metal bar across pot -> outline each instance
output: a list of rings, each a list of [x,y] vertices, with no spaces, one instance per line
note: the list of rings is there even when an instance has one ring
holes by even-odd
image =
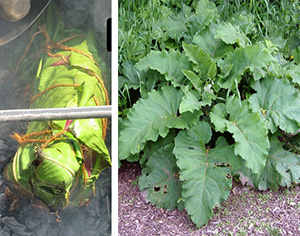
[[[109,104],[108,106],[81,107],[56,108],[34,109],[26,109],[4,110],[0,110],[0,122],[9,121],[23,121],[46,120],[66,120],[77,119],[98,118],[111,117],[112,112],[112,108]]]

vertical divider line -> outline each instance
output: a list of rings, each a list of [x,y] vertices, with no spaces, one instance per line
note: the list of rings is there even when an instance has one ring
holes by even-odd
[[[111,43],[112,49],[111,54],[112,52],[111,74],[112,72],[111,80],[112,86],[111,93],[112,115],[111,119],[112,125],[112,130],[111,141],[112,149],[111,147],[112,167],[112,212],[111,216],[112,228],[112,236],[118,236],[118,0],[111,0],[112,7],[111,18]]]

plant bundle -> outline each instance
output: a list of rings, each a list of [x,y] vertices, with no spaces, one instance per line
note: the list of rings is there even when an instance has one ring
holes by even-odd
[[[38,198],[45,203],[52,209],[59,209],[69,206],[80,206],[87,203],[95,189],[95,183],[103,169],[111,165],[110,156],[105,143],[107,124],[107,119],[80,119],[76,120],[58,120],[29,122],[26,135],[21,135],[16,133],[12,136],[21,144],[14,157],[5,169],[5,176],[9,181],[13,182],[16,189]],[[62,23],[53,28],[53,16],[50,9],[47,17],[48,24],[39,26],[39,31],[35,33],[33,39],[40,34],[46,53],[40,60],[36,77],[36,91],[31,100],[31,108],[75,107],[109,105],[108,94],[104,84],[100,67],[102,65],[97,53],[96,43],[92,32],[85,33],[77,30],[66,30]]]
[[[193,222],[199,227],[207,223],[213,214],[213,209],[227,199],[231,191],[233,178],[243,178],[260,190],[277,189],[281,186],[287,187],[300,182],[299,130],[300,126],[300,65],[299,4],[294,2],[288,6],[293,14],[283,18],[287,21],[288,35],[279,22],[267,15],[258,19],[252,11],[242,8],[225,17],[220,14],[223,6],[207,0],[199,1],[147,1],[138,7],[124,2],[120,5],[120,41],[119,100],[120,114],[119,160],[138,161],[143,169],[138,181],[140,190],[147,192],[147,198],[158,207],[186,209]],[[135,28],[128,29],[131,21],[135,22]],[[278,9],[275,2],[268,10],[272,7]],[[151,13],[154,18],[147,18]]]

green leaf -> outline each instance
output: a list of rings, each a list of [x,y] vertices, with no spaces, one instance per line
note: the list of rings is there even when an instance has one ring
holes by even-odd
[[[224,132],[226,129],[226,124],[227,120],[225,118],[227,114],[226,108],[225,104],[221,103],[217,103],[213,108],[211,113],[210,114],[210,118],[215,127],[215,130],[220,132]]]
[[[93,150],[97,152],[102,158],[106,159],[108,163],[111,163],[110,157],[103,137],[102,136],[102,124],[101,120],[97,119],[80,119],[78,120],[74,120],[70,127],[69,127],[74,136],[88,147]]]
[[[231,146],[229,147],[224,137],[222,136],[220,136],[217,140],[216,142],[216,146],[221,147],[218,149],[218,153],[220,153],[220,155],[218,159],[220,161],[220,165],[224,165],[230,168],[232,176],[237,174],[245,169],[245,162],[241,157],[234,154],[234,150],[233,145],[229,145]]]
[[[59,183],[63,183],[67,186],[71,185],[78,170],[79,170],[80,166],[77,160],[76,154],[72,145],[72,143],[64,142],[57,142],[48,147],[44,149],[39,151],[39,156],[42,160],[41,164],[38,167],[35,172],[35,177],[39,179],[42,182],[46,183],[51,186],[51,185],[55,186]]]
[[[176,40],[178,40],[183,36],[186,31],[187,33],[187,28],[185,24],[186,20],[182,15],[177,14],[173,14],[173,15],[166,17],[168,18],[163,19],[160,25],[160,26],[163,30],[167,32],[168,36]]]
[[[167,147],[171,144],[173,145],[176,134],[176,133],[175,129],[171,129],[167,136],[163,138],[161,137],[159,137],[157,141],[154,142],[150,141],[146,143],[142,156],[140,160],[140,164],[143,168],[145,162],[153,155],[153,153],[160,149]]]
[[[253,34],[257,32],[256,27],[254,22],[255,18],[255,16],[250,13],[246,11],[243,11],[239,13],[234,15],[233,15],[230,21],[233,25],[238,25],[241,30],[246,34],[250,34],[251,33]]]
[[[232,181],[229,168],[218,164],[223,162],[225,154],[229,159],[234,157],[232,147],[223,142],[219,142],[215,148],[211,150],[206,150],[205,145],[211,138],[211,131],[209,125],[205,122],[201,122],[187,131],[180,131],[175,140],[175,144],[174,153],[177,160],[177,164],[180,169],[180,178],[183,182],[182,187],[182,199],[183,197],[185,207],[193,222],[199,227],[207,223],[212,216],[213,212],[213,208],[217,206],[229,196]]]
[[[212,86],[211,84],[207,84],[203,87],[202,98],[201,105],[204,106],[209,105],[209,106],[213,103],[211,102],[217,98],[213,91]]]
[[[122,72],[124,76],[122,79],[125,81],[122,81],[122,85],[125,84],[127,84],[128,88],[131,88],[138,89],[140,85],[140,81],[137,69],[131,63],[127,61],[123,64],[123,68]],[[119,89],[121,88],[120,86]]]
[[[240,82],[243,75],[245,71],[249,69],[253,76],[254,80],[258,80],[266,75],[268,66],[274,61],[274,59],[268,50],[260,46],[248,46],[244,48],[238,48],[231,54],[225,58],[223,68],[228,68],[232,67],[229,75],[224,77],[223,80],[222,87],[232,89],[235,84],[235,81]],[[226,71],[224,74],[226,75],[229,73]]]
[[[248,45],[250,41],[244,33],[240,31],[238,27],[234,26],[230,23],[225,22],[220,24],[219,24],[216,29],[215,36],[216,39],[220,39],[226,43],[227,44],[233,44],[237,43],[240,47],[244,47]]]
[[[240,155],[246,162],[247,167],[257,174],[261,172],[265,165],[266,160],[266,156],[268,153],[269,146],[269,142],[267,134],[267,130],[264,123],[260,118],[258,114],[250,111],[248,106],[246,102],[240,102],[237,98],[231,97],[227,99],[226,106],[217,104],[210,115],[211,120],[215,126],[217,131],[223,131],[225,130],[233,134],[233,137],[236,142],[234,146],[235,152],[236,155]],[[225,117],[229,113],[229,118]],[[226,114],[225,111],[225,106],[226,108]]]
[[[192,71],[190,70],[182,70],[183,74],[187,77],[195,89],[196,89],[200,92],[202,89],[202,85],[203,81],[201,80],[200,76],[199,76]]]
[[[176,159],[172,153],[173,145],[168,145],[167,147],[161,148],[157,150],[150,156],[145,168],[143,169],[142,174],[139,178],[139,188],[143,191],[147,191],[147,198],[154,204],[159,207],[165,208],[172,209],[176,208],[178,199],[179,199],[181,192],[181,184],[178,177],[178,169],[176,165]]]
[[[264,120],[266,120],[267,126],[273,134],[277,130],[277,126],[288,133],[292,133],[296,132],[299,128],[300,118],[300,98],[299,93],[287,80],[283,80],[267,78],[256,82],[253,86],[257,93],[251,96],[249,100],[252,110],[259,113]]]
[[[180,104],[179,111],[181,113],[189,111],[192,112],[201,108],[201,102],[199,102],[200,95],[195,91],[194,90],[190,90],[188,87],[184,87],[183,90],[185,95],[184,95]]]
[[[273,136],[271,140],[271,147],[269,155],[267,157],[267,163],[263,173],[260,177],[258,183],[258,188],[261,190],[265,190],[269,188],[277,190],[280,185],[284,187],[290,187],[292,183],[300,183],[300,159],[299,155],[290,152],[283,149],[281,144],[276,136]]]
[[[170,81],[176,86],[180,85],[184,78],[183,72],[181,71],[186,69],[190,69],[190,64],[187,57],[179,52],[177,51],[171,50],[170,52],[162,51],[151,51],[148,55],[143,58],[136,64],[136,68],[140,70],[147,70],[151,69],[159,71],[162,74],[166,76],[166,80]]]
[[[151,91],[146,99],[141,99],[133,106],[128,114],[128,119],[123,121],[122,130],[120,130],[119,143],[119,155],[120,159],[126,159],[130,154],[134,154],[139,152],[143,149],[145,142],[151,140],[156,141],[159,136],[165,137],[168,133],[170,128],[180,128],[185,124],[177,116],[177,114],[182,97],[182,92],[172,87],[164,87],[159,91]]]
[[[191,15],[188,19],[188,21],[190,25],[191,30],[191,34],[198,32],[203,30],[218,18],[218,11],[215,4],[212,2],[208,0],[199,0],[201,1],[196,1],[193,3],[197,6],[195,6],[195,14]]]
[[[294,65],[292,66],[291,67],[287,72],[287,75],[292,78],[292,81],[297,84],[300,85],[300,65]]]
[[[291,55],[294,59],[295,63],[299,64],[300,62],[300,46],[299,46],[295,48],[291,51]]]
[[[217,70],[216,66],[216,62],[203,50],[198,46],[197,45],[187,44],[183,42],[183,46],[185,53],[189,59],[191,61],[197,65],[195,68],[201,75],[202,76],[207,76],[210,78],[214,78],[216,75]]]
[[[201,32],[197,32],[194,36],[192,42],[197,45],[203,50],[207,53],[213,58],[223,57],[224,55],[230,53],[228,52],[233,51],[233,47],[230,45],[226,45],[222,40],[218,39],[215,38],[215,30],[216,26],[215,25],[211,25],[207,30]]]
[[[185,127],[183,128],[189,128],[193,126],[199,122],[200,118],[203,114],[202,110],[198,110],[198,111],[191,112],[187,111],[189,112],[185,112],[181,114],[180,115],[180,119],[185,123]]]

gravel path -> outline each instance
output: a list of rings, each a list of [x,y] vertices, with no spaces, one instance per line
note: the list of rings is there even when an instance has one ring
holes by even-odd
[[[119,236],[150,235],[275,235],[300,235],[300,185],[296,186],[290,189],[283,189],[278,192],[273,192],[269,191],[261,192],[239,184],[235,184],[228,200],[224,202],[220,208],[215,210],[216,214],[209,222],[208,224],[200,229],[196,229],[188,217],[185,211],[181,212],[177,210],[171,211],[163,209],[159,209],[152,205],[146,200],[145,195],[138,190],[137,184],[137,178],[140,174],[140,169],[137,164],[125,163],[119,170]]]

